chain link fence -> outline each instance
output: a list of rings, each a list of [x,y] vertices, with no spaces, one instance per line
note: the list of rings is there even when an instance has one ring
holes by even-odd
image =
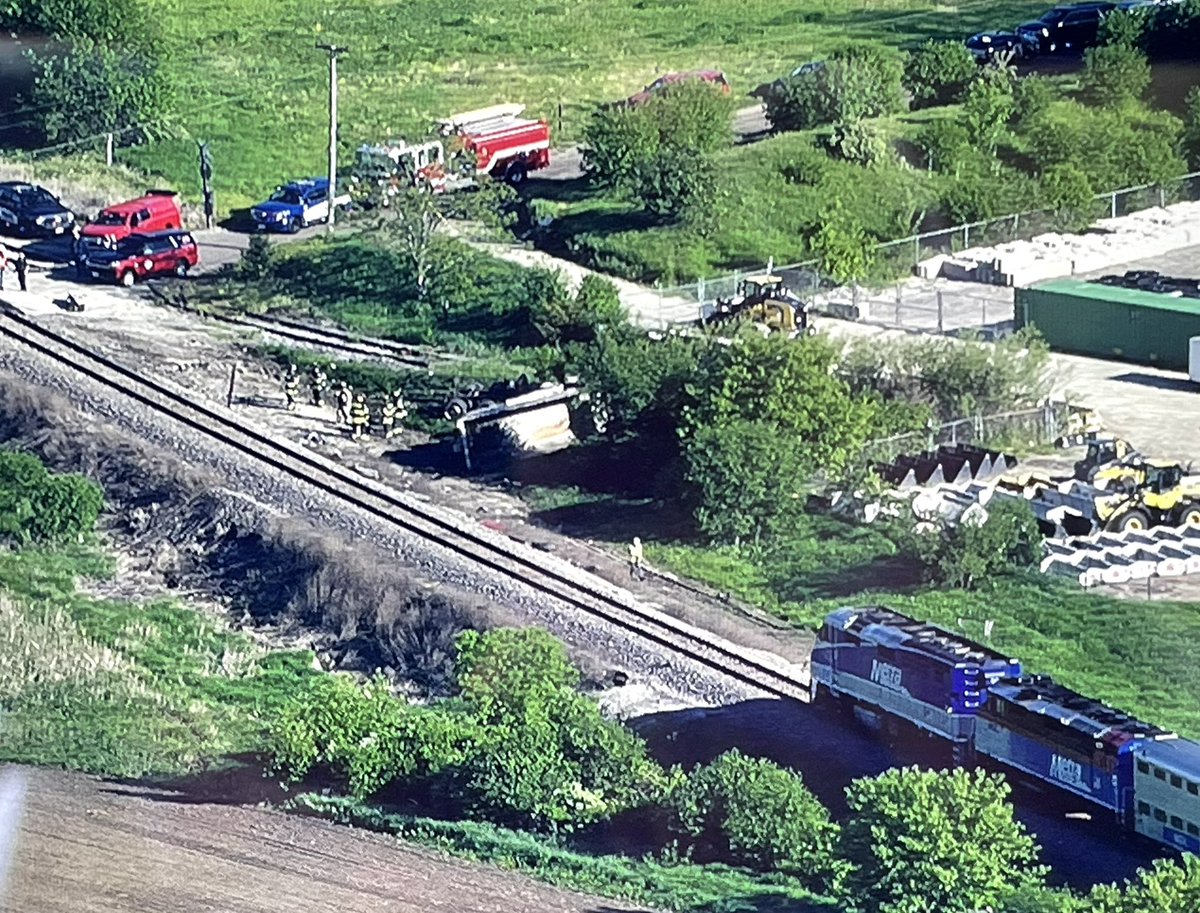
[[[974,283],[957,288],[929,280],[906,280],[874,287],[862,285],[839,286],[821,276],[815,261],[772,267],[791,290],[814,306],[815,311],[835,317],[920,332],[958,335],[969,331],[992,339],[1012,330],[1013,290],[997,286],[993,294],[980,294]],[[937,255],[956,254],[968,249],[1027,240],[1041,234],[1064,230],[1063,216],[1050,210],[1033,210],[918,234],[876,245],[879,264],[896,275],[911,274],[921,262]],[[1162,182],[1115,190],[1097,195],[1086,212],[1072,215],[1072,221],[1091,221],[1125,216],[1136,211],[1200,199],[1200,171]],[[670,288],[656,289],[660,322],[692,321],[715,307],[718,298],[733,297],[745,276],[766,270],[766,266]]]
[[[903,434],[868,442],[864,449],[864,458],[871,463],[888,463],[905,454],[915,454],[933,449],[940,445],[968,444],[1002,450],[1026,450],[1050,445],[1069,431],[1072,408],[1067,402],[1048,402],[1040,406],[1024,410],[960,418],[920,431]]]

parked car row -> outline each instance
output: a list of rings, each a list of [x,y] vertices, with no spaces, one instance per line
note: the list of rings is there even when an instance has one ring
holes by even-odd
[[[1013,30],[984,31],[965,40],[966,47],[979,62],[987,63],[1001,56],[1008,56],[1017,61],[1026,60],[1042,54],[1080,53],[1097,43],[1103,18],[1114,12],[1146,8],[1179,0],[1122,0],[1115,2],[1097,0],[1053,7],[1038,19],[1020,24]]]

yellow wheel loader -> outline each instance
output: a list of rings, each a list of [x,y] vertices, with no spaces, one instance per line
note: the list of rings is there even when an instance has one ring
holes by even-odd
[[[1167,466],[1145,463],[1135,468],[1138,475],[1127,477],[1134,485],[1112,493],[1102,492],[1095,499],[1096,518],[1106,531],[1144,530],[1157,525],[1181,526],[1186,525],[1200,526],[1200,476],[1185,476],[1183,467],[1176,465]]]

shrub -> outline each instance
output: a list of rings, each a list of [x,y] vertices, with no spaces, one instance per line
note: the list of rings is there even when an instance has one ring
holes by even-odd
[[[879,913],[971,913],[984,908],[1005,909],[1005,900],[1020,888],[1041,883],[1045,870],[1036,865],[1038,848],[1021,823],[1014,820],[1009,788],[1002,777],[978,771],[932,772],[909,768],[889,771],[875,778],[854,780],[846,791],[851,816],[841,829],[840,851],[851,867],[844,884],[847,896],[861,909]]]
[[[1059,96],[1047,78],[1036,76],[1026,76],[1016,81],[1013,91],[1014,106],[1009,121],[1010,125],[1019,132],[1031,121],[1044,114]]]
[[[967,128],[957,120],[943,119],[929,123],[921,129],[916,138],[916,144],[922,151],[930,168],[937,171],[958,175],[965,167],[980,168],[979,156],[971,141]]]
[[[1086,174],[1073,164],[1054,165],[1044,173],[1041,180],[1042,197],[1046,204],[1054,210],[1062,231],[1082,231],[1092,222],[1095,191]]]
[[[850,122],[895,113],[905,108],[902,80],[904,68],[903,59],[896,51],[874,46],[852,46],[834,52],[823,65],[803,74],[785,79],[766,98],[766,114],[774,130],[802,130],[829,123]]]
[[[1182,144],[1190,168],[1200,168],[1200,86],[1194,86],[1188,93],[1185,101],[1184,130]]]
[[[812,250],[817,254],[820,273],[836,282],[841,283],[864,279],[870,271],[874,258],[875,244],[859,223],[839,208],[835,208],[824,218],[811,242]]]
[[[801,776],[768,760],[747,757],[735,749],[723,754],[708,764],[696,767],[681,786],[674,790],[669,800],[670,828],[684,837],[684,844],[698,862],[722,862],[766,872],[779,871],[799,878],[815,888],[834,869],[833,848],[838,830],[826,810],[804,784]]]
[[[1142,101],[1150,85],[1151,77],[1149,61],[1143,53],[1129,44],[1117,43],[1089,48],[1085,53],[1082,86],[1084,97],[1093,104],[1116,107]]]
[[[629,181],[631,191],[647,212],[665,219],[697,218],[699,212],[713,197],[716,192],[715,172],[711,163],[706,157],[683,145],[671,143],[662,146],[635,167]]]
[[[163,132],[174,101],[172,88],[153,51],[137,49],[118,50],[113,46],[77,37],[66,50],[30,53],[36,73],[29,103],[43,112],[39,124],[46,141],[56,143],[88,138],[112,131],[120,142],[136,142]]]
[[[915,549],[925,567],[926,577],[933,582],[961,589],[973,589],[999,575],[1012,570],[1030,568],[1040,557],[1041,535],[1032,509],[1025,500],[1002,499],[989,502],[987,520],[981,524],[965,522],[943,527],[938,532],[922,534],[914,540]]]
[[[963,123],[975,148],[986,157],[994,157],[997,148],[1006,133],[1006,124],[1014,110],[1014,81],[1007,70],[998,68],[987,68],[968,88],[963,99]],[[992,168],[993,172],[998,170],[999,162],[995,161]]]
[[[272,247],[265,234],[253,234],[250,239],[247,247],[240,256],[236,269],[239,278],[254,281],[265,279],[272,274],[274,262]]]
[[[93,531],[103,504],[103,493],[99,487],[84,477],[73,474],[51,474],[34,455],[0,450],[0,537],[20,543],[76,541]]]
[[[836,156],[848,162],[862,166],[869,166],[880,162],[886,157],[888,149],[886,141],[880,133],[871,125],[863,121],[849,121],[836,124],[828,141],[830,151]]]
[[[912,97],[912,108],[920,108],[953,104],[959,102],[968,85],[978,74],[978,66],[968,49],[961,42],[949,41],[935,41],[931,39],[919,48],[909,53],[905,64],[903,84]]]

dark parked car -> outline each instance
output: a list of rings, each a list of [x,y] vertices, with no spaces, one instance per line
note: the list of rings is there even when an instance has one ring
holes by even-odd
[[[198,249],[192,234],[181,229],[143,234],[132,234],[103,248],[90,245],[83,265],[91,277],[129,286],[140,280],[156,275],[171,274],[182,277],[199,261]]]
[[[966,40],[965,45],[979,63],[988,63],[1000,56],[1011,53],[1014,60],[1023,60],[1037,55],[1039,51],[1039,44],[1035,37],[1006,31],[993,31],[974,35]]]
[[[1103,2],[1054,7],[1038,20],[1021,24],[1015,29],[1018,34],[1038,42],[1039,52],[1046,53],[1080,51],[1095,44],[1101,22],[1106,15],[1116,7],[1115,3]]]
[[[0,226],[20,236],[52,236],[68,233],[75,221],[74,214],[46,189],[37,185],[16,181],[0,182]]]

